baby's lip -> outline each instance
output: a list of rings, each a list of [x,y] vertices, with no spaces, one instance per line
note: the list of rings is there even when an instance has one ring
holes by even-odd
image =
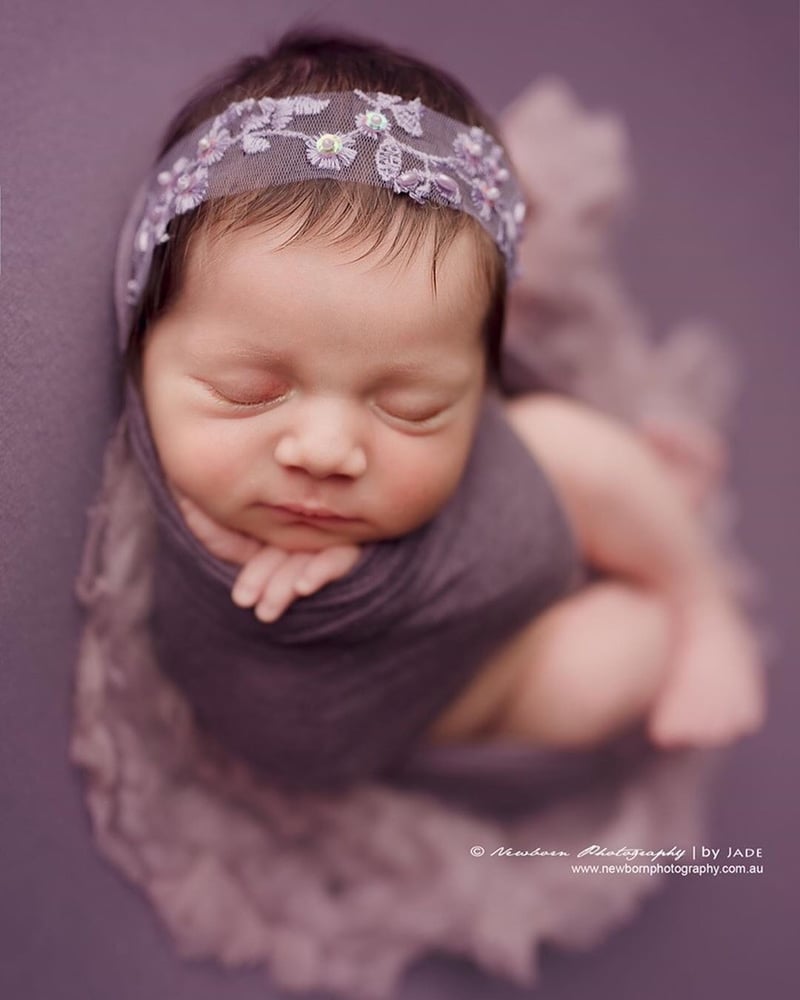
[[[282,504],[278,505],[269,505],[276,509],[299,515],[305,518],[312,519],[339,520],[346,521],[352,519],[323,507],[307,507],[296,504]]]

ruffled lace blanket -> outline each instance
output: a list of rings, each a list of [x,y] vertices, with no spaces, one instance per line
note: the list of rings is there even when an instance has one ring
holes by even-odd
[[[391,774],[335,793],[282,791],[198,730],[186,701],[156,665],[151,627],[157,523],[147,484],[131,450],[125,412],[106,447],[101,493],[89,512],[88,536],[75,592],[87,613],[76,669],[71,757],[82,769],[94,833],[101,852],[147,895],[185,957],[212,958],[229,967],[258,965],[286,990],[323,988],[363,1000],[389,997],[407,965],[434,950],[460,955],[523,985],[536,982],[539,945],[589,948],[634,914],[644,897],[658,888],[664,876],[572,874],[577,852],[594,844],[652,850],[690,844],[701,837],[706,790],[722,753],[709,751],[657,751],[638,728],[594,751],[549,753],[510,744],[418,748]],[[582,115],[563,84],[545,80],[521,96],[503,117],[505,140],[540,210],[525,250],[529,267],[513,298],[505,374],[512,390],[546,385],[582,398],[635,423],[655,413],[722,433],[735,390],[735,367],[721,339],[702,326],[684,327],[656,346],[621,292],[604,254],[602,232],[625,186],[621,128],[612,118]],[[727,559],[729,586],[743,601],[758,597],[759,578],[735,549],[731,497],[720,486],[705,506],[706,527]],[[562,857],[497,857],[497,847],[532,848],[570,852]]]

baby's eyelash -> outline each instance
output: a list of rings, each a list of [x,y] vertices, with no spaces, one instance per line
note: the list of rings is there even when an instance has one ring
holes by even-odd
[[[417,425],[424,425],[431,422],[441,415],[444,410],[439,410],[424,417],[407,417],[389,413],[392,418]],[[384,411],[388,413],[390,411]]]
[[[211,393],[218,399],[224,402],[234,410],[243,410],[263,406],[282,398],[279,396],[269,399],[258,400],[249,402],[244,402],[231,399],[220,392],[213,386],[209,384],[208,387]]]
[[[218,399],[226,403],[228,407],[234,411],[242,411],[265,406],[280,399],[280,395],[273,398],[246,402],[234,400],[226,396],[213,386],[208,384],[209,391]],[[446,407],[426,416],[418,418],[406,417],[383,410],[390,418],[419,426],[423,426],[437,419],[447,408]]]
[[[266,405],[277,400],[260,400],[252,402],[243,402],[231,400],[227,400],[234,410],[239,410],[250,409]]]

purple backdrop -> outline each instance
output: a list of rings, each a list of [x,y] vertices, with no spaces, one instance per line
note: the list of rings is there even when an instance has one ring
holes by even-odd
[[[71,591],[85,530],[85,510],[99,482],[101,452],[119,401],[112,329],[111,264],[125,205],[168,117],[203,75],[304,15],[377,35],[433,59],[462,78],[495,113],[542,72],[561,74],[589,108],[619,110],[630,129],[639,191],[636,212],[620,236],[620,253],[629,287],[660,329],[693,315],[715,318],[731,335],[746,362],[748,379],[736,431],[734,476],[741,499],[740,536],[769,579],[771,616],[784,647],[772,676],[768,729],[736,747],[716,791],[710,844],[762,846],[764,876],[679,877],[647,904],[639,920],[589,956],[544,955],[541,994],[551,1000],[725,996],[727,1000],[795,996],[799,818],[796,793],[797,743],[790,704],[797,701],[796,543],[789,521],[800,504],[796,460],[791,462],[797,378],[797,10],[790,0],[759,5],[743,0],[623,0],[477,3],[472,0],[406,0],[401,4],[251,0],[37,1],[4,0],[0,8],[0,291],[2,334],[0,457],[2,635],[0,797],[2,812],[0,994],[34,1000],[246,997],[269,996],[260,973],[225,974],[212,965],[180,961],[147,904],[93,849],[78,773],[67,760],[72,665],[82,619]],[[452,960],[430,959],[413,970],[402,997],[515,997],[522,993]]]

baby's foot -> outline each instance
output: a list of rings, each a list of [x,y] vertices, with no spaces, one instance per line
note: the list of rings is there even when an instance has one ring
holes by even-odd
[[[698,509],[702,507],[725,474],[727,463],[727,449],[721,436],[709,425],[683,419],[651,416],[644,419],[639,426],[639,430],[676,477],[679,486],[693,508]]]
[[[671,671],[665,687],[652,710],[648,723],[648,731],[654,742],[665,747],[690,746],[707,746],[725,744],[761,728],[766,716],[766,697],[764,671],[757,642],[744,618],[731,604],[721,599],[692,611],[692,616],[677,652],[678,658]]]

